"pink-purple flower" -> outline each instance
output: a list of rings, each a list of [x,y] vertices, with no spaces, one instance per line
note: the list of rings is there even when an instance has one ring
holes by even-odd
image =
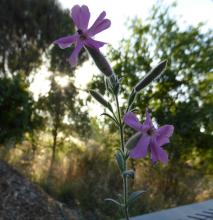
[[[145,122],[141,124],[135,114],[131,112],[127,112],[124,117],[124,123],[128,125],[138,132],[141,132],[141,136],[136,145],[131,151],[130,149],[130,154],[129,154],[131,158],[137,159],[145,157],[147,155],[148,151],[151,151],[151,158],[153,163],[157,162],[158,160],[162,162],[163,163],[167,163],[168,161],[168,155],[166,151],[161,147],[169,142],[169,139],[172,135],[174,130],[174,126],[172,125],[163,125],[162,127],[156,128],[153,124],[150,114],[147,109],[146,113],[146,117]]]
[[[105,19],[106,13],[104,10],[98,17],[92,26],[88,29],[88,25],[90,17],[90,13],[88,8],[85,4],[80,7],[79,5],[75,5],[71,10],[71,16],[73,20],[73,21],[77,28],[77,32],[74,34],[69,36],[63,37],[54,41],[54,43],[59,45],[59,47],[63,49],[69,47],[73,44],[75,44],[75,48],[72,53],[69,59],[71,65],[74,66],[77,64],[78,60],[78,55],[83,46],[85,46],[97,49],[97,50],[105,44],[104,42],[98,41],[91,38],[95,36],[95,35],[104,30],[110,27],[111,23],[109,19]]]

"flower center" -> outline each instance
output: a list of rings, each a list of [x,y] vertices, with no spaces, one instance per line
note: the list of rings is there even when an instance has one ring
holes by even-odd
[[[77,31],[79,35],[81,40],[86,40],[87,39],[87,35],[80,29],[77,30]]]
[[[147,132],[148,135],[151,136],[155,133],[155,129],[156,128],[152,127],[148,129]]]

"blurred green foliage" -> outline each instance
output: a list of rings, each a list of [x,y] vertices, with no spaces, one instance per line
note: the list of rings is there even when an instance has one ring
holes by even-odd
[[[0,142],[1,144],[6,142],[12,138],[12,145],[16,143],[17,141],[21,141],[25,132],[31,132],[39,123],[39,117],[34,117],[32,113],[34,108],[32,96],[27,90],[27,86],[19,77],[15,77],[13,80],[6,78],[0,78],[0,89],[1,93],[0,100]]]
[[[0,52],[1,56],[0,63],[0,75],[15,75],[18,73],[24,75],[23,77],[28,76],[34,69],[39,67],[42,63],[42,56],[48,56],[51,64],[51,70],[55,71],[59,70],[70,74],[73,73],[68,62],[66,61],[70,53],[70,49],[64,50],[51,46],[52,42],[56,39],[63,36],[69,35],[74,32],[74,26],[70,17],[68,10],[63,10],[57,0],[45,0],[41,1],[33,0],[21,0],[17,1],[9,0],[0,0],[0,12],[1,16],[0,23],[1,28],[0,33]]]

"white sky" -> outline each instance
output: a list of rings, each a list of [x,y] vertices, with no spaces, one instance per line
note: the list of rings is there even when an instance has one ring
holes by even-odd
[[[107,15],[106,17],[110,19],[112,23],[110,28],[97,35],[96,39],[99,39],[108,43],[116,47],[118,42],[124,37],[129,35],[127,29],[124,24],[127,18],[134,18],[136,15],[144,20],[149,16],[149,10],[157,0],[91,0],[59,0],[63,8],[71,9],[75,4],[83,5],[84,4],[88,6],[90,10],[91,15],[90,22],[90,26],[100,13],[104,10],[106,11]],[[177,0],[177,7],[173,9],[172,14],[182,16],[180,25],[195,25],[201,22],[205,22],[207,27],[213,27],[213,0]],[[91,65],[91,61],[88,61],[81,67],[76,71],[76,77],[75,81],[77,87],[85,88],[86,84],[91,78],[93,74],[99,72],[95,66]],[[35,79],[31,87],[35,93],[43,93],[47,92],[48,83],[47,79],[49,75],[44,68],[41,68],[41,71]],[[163,0],[166,5],[172,4],[175,1],[171,0]],[[101,50],[105,52],[106,47]]]

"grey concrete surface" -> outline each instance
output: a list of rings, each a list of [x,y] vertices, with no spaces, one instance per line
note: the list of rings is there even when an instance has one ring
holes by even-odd
[[[186,205],[177,207],[148,214],[147,214],[140,216],[132,217],[131,220],[213,220],[213,199],[202,202],[188,205]]]

